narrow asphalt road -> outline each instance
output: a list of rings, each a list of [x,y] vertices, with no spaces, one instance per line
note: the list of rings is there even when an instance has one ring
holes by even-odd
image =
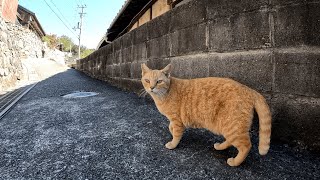
[[[232,148],[224,151],[214,151],[212,147],[215,141],[221,141],[221,137],[217,137],[207,131],[199,129],[190,129],[186,131],[180,144],[175,150],[168,150],[163,146],[171,137],[167,127],[169,122],[157,110],[152,102],[139,98],[134,94],[122,91],[103,82],[92,79],[77,71],[71,69],[41,81],[0,121],[0,179],[256,179],[320,179],[320,156],[304,151],[291,148],[285,145],[271,144],[271,149],[268,155],[264,157],[258,155],[256,134],[254,133],[253,147],[246,161],[239,167],[229,167],[226,163],[227,157],[236,155],[236,150]],[[100,93],[96,96],[81,98],[65,98],[61,96],[78,91],[88,91]]]

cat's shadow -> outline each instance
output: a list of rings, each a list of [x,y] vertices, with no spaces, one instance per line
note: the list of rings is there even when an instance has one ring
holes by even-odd
[[[201,151],[203,153],[207,153],[219,160],[221,163],[225,164],[227,159],[232,156],[236,156],[237,152],[236,148],[232,147],[228,148],[225,150],[218,151],[213,148],[214,143],[220,142],[218,143],[220,143],[224,141],[223,137],[212,134],[210,131],[203,129],[187,129],[184,133],[182,139],[179,144],[177,148],[186,149],[187,149],[192,152],[197,152]]]

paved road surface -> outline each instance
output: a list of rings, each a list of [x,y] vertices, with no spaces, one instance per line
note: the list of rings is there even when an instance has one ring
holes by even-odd
[[[222,139],[204,130],[187,130],[179,146],[174,150],[165,149],[164,144],[171,138],[167,127],[166,118],[159,114],[152,102],[139,98],[134,94],[121,91],[102,82],[90,78],[81,73],[71,69],[48,78],[37,84],[15,107],[9,114],[0,121],[0,179],[256,179],[320,179],[320,156],[292,149],[284,145],[272,144],[269,154],[264,157],[258,156],[257,142],[255,137],[253,147],[246,161],[239,167],[230,167],[225,163],[228,157],[236,154],[235,148],[224,151],[214,151],[212,147],[215,142]],[[61,96],[76,91],[91,91],[99,93],[97,96],[74,99],[66,99]]]

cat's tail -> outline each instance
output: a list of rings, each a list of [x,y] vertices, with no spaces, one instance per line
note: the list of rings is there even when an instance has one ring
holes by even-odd
[[[271,120],[271,113],[268,105],[265,99],[262,95],[257,92],[256,91],[255,108],[259,118],[259,154],[262,155],[266,155],[270,147],[271,126],[272,121]]]

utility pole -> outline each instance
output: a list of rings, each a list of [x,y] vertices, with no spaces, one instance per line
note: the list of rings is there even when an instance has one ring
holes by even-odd
[[[84,13],[84,8],[88,7],[85,5],[83,5],[79,6],[78,4],[78,8],[79,8],[82,10],[79,12],[80,16],[80,22],[78,22],[78,27],[73,29],[79,29],[79,37],[78,35],[79,44],[78,51],[79,59],[81,58],[81,54],[80,50],[81,44],[81,35],[82,31],[83,17],[86,13]]]

